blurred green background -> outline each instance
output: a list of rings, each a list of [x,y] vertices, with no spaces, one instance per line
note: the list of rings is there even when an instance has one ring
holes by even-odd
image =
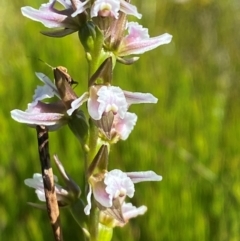
[[[157,105],[146,105],[132,106],[130,110],[138,115],[138,123],[127,141],[119,143],[111,149],[110,168],[120,168],[125,171],[153,170],[163,176],[163,181],[158,183],[144,183],[136,185],[136,192],[132,202],[137,206],[144,204],[148,206],[148,211],[145,215],[131,221],[123,229],[117,228],[114,232],[114,241],[204,241],[238,241],[240,236],[240,100],[239,94],[240,88],[239,76],[240,72],[240,0],[234,0],[175,0],[151,0],[147,1],[132,1],[143,15],[140,23],[149,28],[150,35],[154,36],[167,32],[174,36],[171,43],[141,56],[140,60],[131,66],[118,65],[115,70],[114,77],[115,84],[127,90],[153,93],[159,100]],[[45,1],[36,0],[8,1],[1,0],[0,41],[1,78],[0,93],[0,144],[0,240],[6,241],[19,240],[40,241],[53,239],[46,213],[26,205],[28,201],[36,202],[37,198],[33,190],[24,185],[24,179],[31,177],[33,173],[40,171],[35,130],[11,120],[9,111],[13,109],[26,109],[35,88],[40,83],[33,73],[39,71],[51,76],[51,70],[36,58],[40,58],[54,66],[62,65],[67,67],[70,73],[79,83],[75,90],[80,95],[87,87],[87,66],[82,48],[79,44],[76,34],[60,39],[54,39],[43,36],[38,32],[45,29],[43,25],[21,16],[20,7],[28,5],[37,8]],[[69,173],[79,183],[82,178],[82,154],[79,144],[68,128],[64,127],[58,132],[50,134],[50,142],[51,154],[57,153]],[[79,229],[67,210],[62,210],[61,215],[65,240],[80,240]]]

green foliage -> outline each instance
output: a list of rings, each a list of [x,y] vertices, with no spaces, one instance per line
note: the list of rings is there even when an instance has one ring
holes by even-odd
[[[239,14],[240,6],[237,0],[229,1],[206,0],[178,1],[161,0],[141,1],[132,1],[143,15],[142,22],[152,36],[167,32],[173,35],[173,42],[143,55],[133,66],[116,65],[113,84],[120,85],[123,89],[135,91],[150,92],[160,99],[156,105],[131,106],[130,111],[135,112],[139,117],[137,125],[127,141],[119,143],[111,149],[110,166],[128,171],[153,170],[163,176],[163,182],[139,184],[133,202],[137,206],[144,204],[148,207],[148,212],[143,216],[133,220],[124,228],[114,230],[113,241],[147,241],[187,241],[238,241],[240,234],[240,153],[239,140],[240,132],[239,89],[240,54],[239,50],[240,34],[239,30],[240,22]],[[1,54],[0,119],[1,133],[0,137],[1,149],[0,176],[0,240],[32,240],[37,241],[52,240],[51,228],[45,213],[28,206],[27,201],[37,201],[34,191],[24,186],[24,179],[31,177],[34,172],[41,172],[37,149],[37,140],[35,130],[13,121],[10,117],[10,110],[17,108],[25,109],[30,101],[36,85],[40,83],[34,74],[35,71],[42,72],[52,78],[51,70],[37,59],[41,58],[53,66],[61,65],[67,67],[70,74],[79,84],[75,89],[79,96],[87,89],[87,66],[83,50],[76,34],[59,39],[53,39],[39,34],[40,30],[44,30],[44,26],[23,17],[20,12],[20,6],[33,4],[33,1],[18,1],[15,6],[13,1],[3,1],[0,11],[1,17],[0,25],[2,33],[0,39]],[[82,152],[78,142],[68,128],[64,127],[58,132],[50,134],[50,146],[52,154],[57,153],[65,168],[81,186],[83,163]],[[81,240],[81,231],[67,210],[62,210],[61,215],[65,240]],[[42,1],[34,2],[34,7],[38,7]]]

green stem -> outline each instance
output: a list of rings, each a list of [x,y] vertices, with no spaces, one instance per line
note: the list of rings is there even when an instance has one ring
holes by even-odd
[[[99,210],[97,206],[93,204],[91,210],[89,222],[90,241],[99,241],[98,234],[99,215]]]

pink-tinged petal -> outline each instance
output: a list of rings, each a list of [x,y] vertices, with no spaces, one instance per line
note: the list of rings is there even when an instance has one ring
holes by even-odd
[[[89,93],[90,97],[88,100],[87,106],[88,108],[88,112],[92,119],[97,120],[101,119],[102,113],[98,113],[100,112],[98,111],[100,103],[97,101],[98,97],[97,94],[98,88],[96,86],[92,86],[90,89]]]
[[[24,7],[21,8],[22,14],[27,17],[35,21],[41,22],[44,25],[49,28],[56,28],[61,27],[68,28],[72,29],[76,31],[78,30],[78,25],[77,20],[71,17],[71,15],[74,11],[70,2],[69,1],[57,0],[50,0],[49,3],[43,4],[40,6],[39,10],[33,8],[28,6]],[[56,2],[58,2],[63,5],[65,9],[61,10],[55,9],[54,6]]]
[[[88,92],[85,92],[82,96],[73,101],[72,100],[71,107],[68,111],[67,109],[67,113],[70,117],[74,111],[80,107],[83,103],[87,101],[89,96]]]
[[[158,99],[151,94],[150,93],[146,93],[134,92],[124,91],[124,94],[127,101],[128,105],[134,104],[147,103],[157,103]]]
[[[107,207],[107,208],[112,206],[112,199],[111,199],[109,194],[106,192],[105,188],[106,188],[105,184],[101,181],[96,183],[95,183],[93,188],[93,192],[95,200],[100,203],[103,207]]]
[[[134,127],[137,121],[137,115],[133,113],[126,112],[126,113],[123,119],[119,118],[119,116],[117,115],[115,116],[113,125],[116,131],[120,137],[120,139],[125,140],[127,139]]]
[[[88,100],[88,105],[87,103],[88,108],[88,112],[92,119],[96,120],[100,120],[102,115],[101,116],[101,112],[100,114],[98,110],[99,106],[99,102],[97,102],[97,101],[90,98]]]
[[[123,216],[125,220],[129,220],[129,219],[137,217],[137,216],[145,214],[146,210],[147,212],[147,207],[143,205],[143,206],[138,207],[138,208],[132,205],[132,203],[123,203],[122,208],[122,210]]]
[[[143,26],[136,22],[128,22],[127,24],[128,34],[125,38],[125,41],[130,42],[132,39],[132,41],[136,40],[149,39],[150,37],[147,28],[143,28]]]
[[[171,34],[166,33],[162,35],[156,37],[150,38],[148,33],[148,29],[143,27],[137,23],[131,23],[133,22],[129,23],[128,24],[128,30],[129,34],[124,38],[118,50],[118,54],[119,56],[123,56],[141,54],[147,51],[149,51],[161,45],[170,43],[172,38]]]
[[[64,114],[65,108],[62,102],[58,102],[50,104],[47,104],[39,101],[37,105],[31,106],[31,104],[28,105],[28,110],[24,112],[25,111],[18,110],[16,109],[11,111],[11,115],[13,119],[21,123],[24,123],[33,126],[39,125],[48,126],[49,131],[50,130],[56,130],[67,122],[67,120]]]
[[[124,47],[119,50],[119,56],[135,55],[144,53],[151,50],[156,48],[161,45],[170,43],[172,38],[172,36],[167,33],[165,33],[165,34],[145,40],[138,40],[127,43]]]
[[[91,201],[92,189],[90,184],[89,186],[89,191],[87,195],[87,205],[84,209],[85,214],[88,215],[90,214],[91,206]]]
[[[40,113],[53,113],[64,114],[66,110],[64,105],[62,101],[55,102],[51,103],[46,103],[39,101],[36,105],[32,105],[32,103],[28,104],[28,110],[27,108],[26,112],[35,114]]]
[[[127,104],[123,91],[118,87],[112,86],[102,86],[99,90],[97,94],[99,96],[97,101],[100,103],[98,110],[99,114],[102,116],[103,113],[106,112],[112,111],[114,114],[118,113],[121,118],[123,118],[126,112],[128,107]]]
[[[74,17],[78,15],[79,14],[83,13],[86,9],[90,7],[90,0],[86,0],[83,2],[76,0],[75,1],[76,12],[75,10],[74,14],[73,12],[71,16]]]
[[[53,113],[38,113],[40,114],[34,113],[30,113],[19,110],[16,109],[16,110],[11,111],[11,115],[14,120],[21,123],[32,125],[38,125],[49,126],[62,125],[63,123],[62,119],[64,115],[63,114]]]
[[[41,22],[43,25],[49,28],[64,27],[66,27],[66,25],[64,22],[67,18],[67,16],[65,15],[60,14],[48,11],[43,11],[37,10],[31,7],[22,7],[21,10],[23,15],[35,21]]]
[[[126,172],[126,175],[131,179],[133,183],[137,183],[145,181],[160,181],[162,180],[162,176],[156,174],[155,172],[151,171],[146,171],[144,172]]]
[[[133,197],[135,191],[133,182],[131,180],[125,173],[120,170],[115,169],[105,174],[105,177],[104,182],[106,186],[106,191],[109,195],[110,200],[111,199],[121,197],[126,195],[131,198]]]
[[[136,17],[139,19],[141,19],[142,15],[143,14],[138,13],[137,8],[131,4],[127,2],[124,0],[120,0],[120,10],[126,14],[135,16]]]
[[[128,106],[123,92],[119,87],[109,86],[103,86],[99,89],[98,90],[93,86],[90,91],[90,97],[88,101],[88,111],[90,116],[95,120],[100,120],[105,111],[107,114],[107,112],[112,111],[114,115],[115,114],[119,114],[120,117],[123,118],[127,110]]]
[[[91,8],[91,17],[101,16],[104,17],[112,16],[117,19],[119,15],[120,6],[120,2],[115,0],[96,0],[93,4]]]

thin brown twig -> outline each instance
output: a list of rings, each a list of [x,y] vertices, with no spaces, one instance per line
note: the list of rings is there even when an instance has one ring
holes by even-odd
[[[43,180],[46,202],[47,210],[49,218],[52,228],[55,240],[56,241],[63,241],[62,232],[62,230],[60,224],[60,214],[55,189],[53,173],[51,165],[50,157],[49,153],[48,134],[48,129],[42,126],[37,126],[36,128],[37,132],[38,142],[39,155],[41,164]]]

